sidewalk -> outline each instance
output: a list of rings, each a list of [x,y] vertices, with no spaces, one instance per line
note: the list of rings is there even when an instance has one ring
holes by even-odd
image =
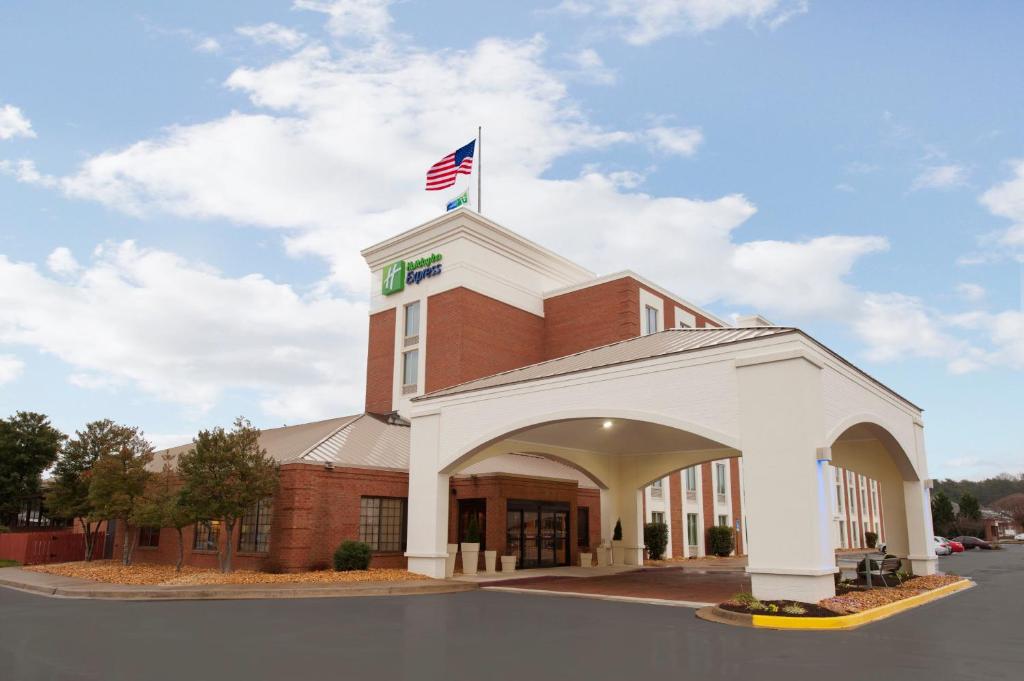
[[[477,584],[444,580],[420,580],[401,582],[371,582],[328,584],[248,584],[169,586],[143,586],[110,584],[28,571],[12,567],[0,569],[0,586],[55,597],[124,600],[212,600],[235,599],[283,599],[329,597],[441,594],[476,590]]]

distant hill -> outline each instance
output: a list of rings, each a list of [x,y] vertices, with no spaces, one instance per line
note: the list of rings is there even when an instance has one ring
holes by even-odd
[[[982,506],[990,506],[993,502],[1011,494],[1024,493],[1024,474],[1001,474],[995,477],[979,481],[965,480],[955,481],[950,479],[942,480],[936,480],[932,494],[942,490],[952,501],[957,502],[965,492],[975,496]]]

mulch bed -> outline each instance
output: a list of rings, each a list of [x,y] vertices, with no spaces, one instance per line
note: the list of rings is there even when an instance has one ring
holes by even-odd
[[[792,617],[837,617],[839,613],[814,604],[790,601],[761,601],[765,606],[774,605],[778,608],[778,612],[771,612],[767,610],[752,610],[746,605],[728,601],[719,605],[720,608],[728,611],[754,615],[766,615]],[[783,607],[796,605],[806,610],[804,614],[797,615],[782,612]]]

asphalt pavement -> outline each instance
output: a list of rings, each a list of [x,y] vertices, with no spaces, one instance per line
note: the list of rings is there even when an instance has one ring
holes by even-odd
[[[1024,600],[1024,544],[998,551],[969,553],[941,559],[943,569],[976,579],[978,587],[851,632],[784,632],[731,627],[698,620],[691,609],[517,593],[473,592],[442,595],[288,600],[125,602],[51,598],[0,588],[0,677],[3,681],[68,680],[110,681],[193,680],[418,679],[486,680],[607,679],[750,679],[754,681],[1024,679],[1024,650],[1019,614]]]

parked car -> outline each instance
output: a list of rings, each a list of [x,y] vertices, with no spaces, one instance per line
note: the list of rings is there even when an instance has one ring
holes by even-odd
[[[992,544],[976,537],[966,536],[959,536],[954,539],[963,545],[965,549],[972,549],[976,548],[988,550],[994,549],[993,548]]]
[[[933,537],[935,554],[938,556],[945,556],[951,554],[952,550],[949,544],[945,539],[935,536],[937,537]]]
[[[949,547],[952,553],[960,553],[964,551],[964,546],[960,542],[942,537],[936,536],[935,539],[944,543]]]
[[[1024,541],[1024,533],[1020,533],[1020,534],[1015,535],[1014,539],[1020,541]]]

